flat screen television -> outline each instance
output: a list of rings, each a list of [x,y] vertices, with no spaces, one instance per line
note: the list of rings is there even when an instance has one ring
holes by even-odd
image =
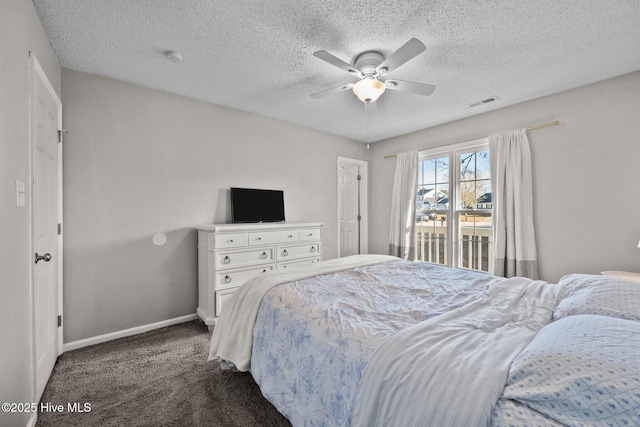
[[[232,219],[233,223],[285,222],[284,201],[283,190],[271,190],[240,188],[232,187],[230,188]]]

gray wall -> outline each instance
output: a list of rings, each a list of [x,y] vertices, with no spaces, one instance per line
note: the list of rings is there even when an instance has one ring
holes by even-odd
[[[64,341],[68,342],[194,313],[197,303],[196,225],[229,222],[228,188],[233,186],[284,190],[287,221],[320,221],[324,223],[322,252],[325,260],[336,256],[337,215],[336,174],[337,156],[368,159],[366,145],[320,132],[146,88],[63,68],[62,75],[62,94],[64,106],[64,126],[68,133],[63,144],[64,166],[64,312],[65,320]],[[169,239],[165,246],[152,245],[152,235],[164,232]]]
[[[34,52],[56,91],[60,94],[60,67],[47,39],[31,1],[25,0],[1,0],[0,5],[0,223],[0,402],[30,402],[34,401],[32,357],[30,273],[32,264],[32,255],[30,247],[30,203],[25,207],[16,207],[15,180],[29,183],[29,90],[30,84],[28,51]],[[0,426],[26,425],[30,414],[11,414],[0,412]]]
[[[555,282],[563,275],[571,272],[598,273],[603,270],[617,270],[640,271],[640,250],[636,247],[640,238],[640,167],[640,71],[631,74],[450,123],[374,144],[371,149],[370,248],[372,252],[386,252],[388,243],[391,191],[395,159],[384,159],[384,155],[445,145],[485,136],[500,131],[559,120],[561,125],[527,132],[531,145],[534,180],[534,210],[540,272],[544,280]]]

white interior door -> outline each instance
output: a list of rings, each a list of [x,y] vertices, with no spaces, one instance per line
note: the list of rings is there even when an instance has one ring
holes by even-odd
[[[339,221],[340,231],[340,256],[347,256],[359,253],[359,206],[359,194],[358,187],[359,165],[343,165],[340,170],[339,177],[339,193],[340,201],[339,205],[340,209]]]
[[[59,308],[59,294],[58,269],[62,267],[58,259],[60,254],[58,230],[59,206],[60,194],[58,168],[59,139],[58,132],[61,121],[61,103],[34,57],[33,83],[32,158],[32,177],[33,263],[33,303],[36,399],[40,399],[60,351],[58,322]]]
[[[347,256],[366,252],[366,182],[366,162],[349,159],[339,158],[338,165],[338,211],[339,233],[338,239],[339,245],[339,257]]]

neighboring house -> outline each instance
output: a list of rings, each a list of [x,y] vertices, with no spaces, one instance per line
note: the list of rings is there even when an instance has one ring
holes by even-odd
[[[492,209],[492,194],[491,192],[487,192],[480,196],[477,200],[477,206],[476,204],[477,209]]]
[[[436,208],[434,209],[444,210],[449,208],[449,201],[448,197],[441,197],[436,203],[434,207]]]
[[[422,206],[423,209],[431,209],[435,204],[440,203],[441,199],[446,199],[446,203],[448,203],[448,199],[446,194],[441,191],[437,191],[433,188],[420,188],[417,192],[417,206]],[[437,209],[446,209],[447,207],[443,208],[438,206]]]

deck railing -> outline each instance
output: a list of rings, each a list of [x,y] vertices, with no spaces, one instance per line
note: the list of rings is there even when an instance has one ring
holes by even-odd
[[[458,267],[474,269],[489,272],[493,271],[493,247],[491,227],[461,225],[458,246]],[[416,229],[416,259],[448,265],[447,242],[447,225],[441,226],[431,222],[426,225],[417,224]]]

